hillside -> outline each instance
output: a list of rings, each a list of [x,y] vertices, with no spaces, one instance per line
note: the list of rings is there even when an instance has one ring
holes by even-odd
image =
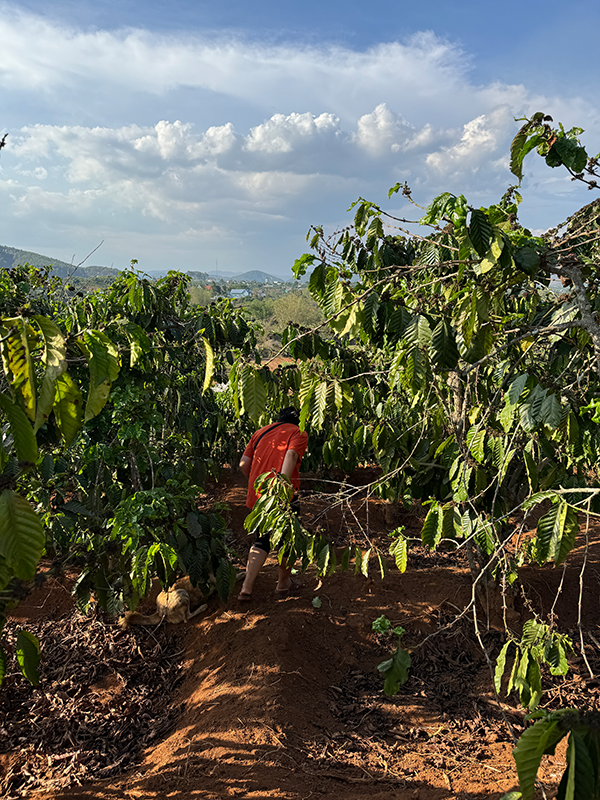
[[[274,276],[265,272],[258,270],[251,270],[246,272],[238,274],[220,271],[219,272],[213,271],[209,272],[209,276],[214,279],[229,282],[245,282],[268,283],[280,283],[285,281],[286,279]]]
[[[0,245],[0,268],[12,268],[19,265],[29,264],[37,268],[51,267],[54,275],[63,278],[71,276],[75,272],[80,277],[93,277],[118,274],[119,270],[110,267],[98,266],[81,266],[77,268],[73,265],[58,259],[32,252],[12,247]]]

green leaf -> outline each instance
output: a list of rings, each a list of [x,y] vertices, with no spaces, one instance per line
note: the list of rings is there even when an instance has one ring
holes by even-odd
[[[314,608],[321,608],[322,604],[322,603],[321,599],[317,596],[315,596],[312,601],[312,604]]]
[[[542,695],[541,674],[539,664],[535,658],[530,658],[528,663],[527,674],[527,682],[529,685],[530,697],[528,705],[528,709],[531,711],[537,707],[541,699]]]
[[[226,602],[229,597],[231,590],[236,578],[236,570],[228,559],[222,558],[219,563],[216,574],[216,586],[218,595],[222,602]]]
[[[411,663],[411,658],[409,653],[398,644],[397,650],[391,658],[379,664],[377,668],[385,677],[384,686],[384,691],[386,695],[391,696],[397,693],[400,686],[404,684],[408,680]]]
[[[59,429],[67,446],[71,445],[80,429],[83,417],[83,406],[81,393],[78,387],[67,372],[57,378],[55,384],[55,396],[54,415]]]
[[[21,462],[28,462],[33,464],[37,461],[38,453],[36,438],[33,429],[27,416],[20,407],[10,401],[6,395],[0,393],[0,408],[7,416],[13,436],[17,459]]]
[[[480,425],[476,425],[471,427],[467,433],[467,446],[469,447],[471,454],[478,463],[482,464],[485,458],[485,444],[487,433],[485,427]]]
[[[79,346],[89,359],[90,381],[87,397],[85,412],[85,422],[98,415],[106,403],[113,383],[117,378],[119,373],[119,356],[118,349],[102,331],[86,331],[83,335],[83,341],[78,342]]]
[[[517,769],[523,800],[532,800],[537,772],[540,765],[542,756],[548,747],[559,742],[568,732],[559,730],[557,720],[547,719],[537,720],[534,725],[524,731],[521,735],[513,753]]]
[[[31,580],[35,577],[36,568],[44,549],[45,541],[44,531],[40,519],[26,499],[11,490],[5,490],[0,496],[0,554],[6,561],[17,577],[23,580]]]
[[[311,407],[312,407],[311,422],[317,430],[321,430],[324,424],[327,407],[327,381],[322,381],[315,385]]]
[[[24,630],[19,630],[17,637],[15,650],[18,662],[22,672],[26,679],[35,687],[39,686],[40,641],[31,633]]]
[[[550,393],[545,396],[542,404],[541,413],[541,419],[544,424],[555,430],[558,428],[561,422],[562,414],[562,410],[559,397],[555,393]]]
[[[534,248],[529,245],[523,245],[515,250],[513,254],[514,261],[517,268],[532,277],[536,272],[541,263],[541,259],[539,253]]]
[[[250,417],[253,421],[257,422],[265,410],[266,404],[266,388],[262,379],[258,371],[247,365],[242,369],[241,381],[242,399],[244,410]]]
[[[494,682],[496,693],[500,695],[502,678],[505,670],[506,658],[511,642],[509,639],[503,646],[497,659],[494,675]]]
[[[550,667],[550,670],[553,675],[566,675],[569,667],[566,656],[566,651],[558,637],[559,636],[554,635],[549,643],[544,655],[546,660]]]
[[[408,545],[409,547],[408,539],[400,533],[394,540],[389,549],[389,553],[394,559],[397,567],[401,573],[405,572],[407,567],[408,551]]]
[[[449,370],[454,369],[458,363],[459,357],[459,353],[453,329],[450,325],[447,320],[441,320],[435,328],[431,336],[431,350],[432,360],[439,368]]]
[[[492,236],[492,227],[486,213],[478,209],[474,209],[471,214],[470,224],[468,229],[471,242],[478,255],[482,258],[485,256],[488,250]]]
[[[24,319],[20,317],[2,320],[2,325],[9,329],[1,344],[3,364],[6,376],[13,391],[21,397],[27,415],[31,421],[35,421],[36,407],[35,377],[30,354],[27,327]]]
[[[508,398],[511,405],[515,405],[518,401],[526,385],[529,376],[528,373],[523,373],[515,378],[512,382],[508,390]]]
[[[432,506],[427,515],[421,533],[421,539],[424,545],[434,550],[441,539],[442,533],[442,514],[440,506]]]
[[[537,535],[535,540],[536,550],[536,557],[539,563],[543,563],[552,557],[558,566],[566,557],[573,547],[579,529],[577,512],[564,501],[553,505],[547,513],[539,519],[537,527]]]
[[[47,318],[37,314],[34,318],[40,327],[44,340],[45,350],[43,358],[45,369],[37,405],[35,420],[34,431],[46,422],[51,413],[55,398],[55,383],[57,378],[67,370],[66,349],[66,342],[62,333],[56,324]]]
[[[348,570],[351,553],[350,547],[346,547],[343,552],[341,560],[340,565],[342,571]]]
[[[579,800],[596,798],[595,785],[595,769],[583,735],[575,730],[571,730],[566,756],[567,767],[560,785],[557,797],[566,800]]]

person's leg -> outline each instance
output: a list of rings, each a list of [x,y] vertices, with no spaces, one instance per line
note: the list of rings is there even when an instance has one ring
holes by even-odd
[[[291,588],[292,584],[291,576],[292,568],[287,566],[287,561],[284,557],[279,564],[278,573],[278,580],[275,592],[286,592]]]
[[[239,599],[248,599],[251,595],[254,582],[266,560],[268,553],[264,548],[254,544],[249,551],[245,578],[240,592],[238,596]]]

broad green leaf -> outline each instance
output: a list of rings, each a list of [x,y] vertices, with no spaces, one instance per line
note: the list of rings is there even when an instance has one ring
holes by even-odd
[[[566,675],[569,667],[567,660],[565,648],[560,641],[557,636],[553,636],[546,649],[544,656],[550,666],[550,670],[553,675]]]
[[[538,492],[523,502],[522,507],[525,510],[543,502],[548,499],[559,500],[560,496],[553,490],[548,490],[546,491]]]
[[[523,427],[526,431],[532,431],[538,423],[542,422],[542,409],[548,392],[537,383],[533,388],[525,403],[520,406],[520,420]]]
[[[4,557],[0,553],[0,592],[5,589],[14,576],[13,571],[9,565]],[[0,615],[0,621],[2,618]],[[0,629],[1,631],[1,624]]]
[[[341,560],[340,565],[342,571],[346,571],[348,569],[351,553],[350,547],[346,547],[343,552]]]
[[[104,333],[96,330],[83,333],[83,341],[78,341],[78,344],[89,360],[90,380],[85,409],[85,422],[98,415],[106,403],[113,383],[117,378],[119,373],[119,356],[118,349]]]
[[[511,404],[507,399],[503,408],[500,414],[500,422],[505,432],[508,433],[512,427],[513,423],[514,415],[517,408],[516,404]]]
[[[236,576],[236,570],[226,557],[220,560],[216,573],[216,586],[218,595],[222,602],[226,602],[229,597],[232,588],[235,582]]]
[[[523,800],[532,800],[535,786],[536,779],[542,756],[548,747],[557,743],[566,735],[567,731],[558,729],[558,721],[542,719],[537,721],[534,725],[526,729],[521,735],[513,753],[517,769]]]
[[[344,287],[340,279],[337,276],[327,282],[323,298],[323,309],[326,315],[330,317],[340,311],[343,304],[344,294],[345,294]]]
[[[566,757],[567,763],[567,768],[560,785],[558,797],[565,800],[580,800],[597,797],[595,790],[595,775],[596,771],[589,752],[583,735],[578,730],[571,730],[569,740]]]
[[[401,534],[396,537],[390,546],[389,551],[390,555],[394,558],[397,567],[401,573],[405,572],[407,567],[408,551],[408,539]]]
[[[20,629],[17,636],[15,652],[22,672],[26,679],[35,687],[39,686],[40,641],[30,632]]]
[[[442,513],[439,506],[432,506],[427,515],[421,533],[421,539],[424,544],[431,549],[435,548],[441,539],[442,533]]]
[[[36,432],[48,419],[51,413],[55,398],[55,383],[57,378],[67,370],[66,349],[66,342],[61,331],[55,323],[43,316],[36,314],[35,319],[42,332],[45,347],[43,359],[45,370],[37,404],[34,429]]]
[[[373,336],[377,333],[378,327],[378,320],[379,298],[377,293],[373,291],[364,299],[360,313],[360,317],[365,328],[369,335]]]
[[[572,506],[567,506],[564,524],[561,538],[558,542],[553,555],[555,564],[558,566],[564,561],[574,547],[576,538],[579,531],[579,523],[577,511]]]
[[[26,499],[11,490],[4,490],[0,496],[0,555],[5,559],[7,564],[21,580],[30,580],[34,578],[37,565],[42,555],[45,544],[45,535],[40,519]]]
[[[325,576],[328,572],[329,568],[330,554],[330,548],[328,544],[325,544],[320,550],[317,557],[316,564],[318,571],[318,575]]]
[[[411,663],[411,658],[408,652],[398,644],[397,649],[391,658],[379,664],[377,668],[381,673],[385,675],[384,688],[385,694],[389,696],[396,694],[400,686],[404,684],[408,680]]]
[[[497,658],[494,675],[494,682],[496,693],[499,695],[501,691],[501,684],[503,675],[505,670],[506,658],[511,642],[509,639],[503,646]]]
[[[539,563],[543,563],[551,558],[558,564],[562,563],[573,547],[579,528],[577,514],[564,500],[553,505],[547,513],[538,520],[536,540],[536,557]]]
[[[24,318],[19,317],[2,320],[2,325],[9,330],[2,343],[2,357],[6,376],[13,391],[21,397],[27,415],[31,421],[35,422],[36,403],[35,378],[30,354],[27,327]]]
[[[6,395],[0,393],[0,408],[7,416],[13,437],[17,458],[21,462],[28,462],[32,464],[36,462],[38,455],[37,443],[33,429],[27,416],[20,407],[10,401]]]
[[[523,373],[515,378],[512,382],[508,390],[508,398],[511,405],[515,405],[520,398],[527,383],[529,377],[528,373]]]
[[[81,426],[83,417],[83,406],[81,393],[78,387],[67,372],[57,378],[55,384],[55,395],[54,414],[56,422],[67,446],[72,444]]]
[[[506,453],[500,468],[498,476],[498,483],[501,485],[506,475],[512,460],[517,452],[517,448],[513,448]]]
[[[265,410],[266,404],[266,388],[258,371],[247,365],[242,369],[241,381],[242,399],[244,410],[253,421],[257,422]]]
[[[556,394],[552,393],[548,393],[543,401],[541,411],[541,418],[543,423],[553,429],[557,429],[561,423],[562,411],[560,400]]]
[[[383,229],[383,225],[380,217],[376,216],[372,219],[366,233],[366,245],[369,250],[373,250],[376,246],[378,240],[382,238],[384,234]]]
[[[486,213],[478,208],[472,211],[469,229],[469,237],[474,248],[478,255],[483,258],[486,254],[488,250],[492,236],[492,227]]]
[[[480,425],[476,425],[471,427],[467,433],[467,445],[472,455],[479,464],[484,463],[485,455],[486,428]]]
[[[149,352],[152,347],[151,341],[143,328],[136,324],[130,321],[125,321],[123,326],[129,340],[130,346],[130,351],[129,366],[134,367],[138,362],[144,352]]]
[[[327,381],[321,381],[315,386],[313,395],[312,396],[312,406],[311,422],[317,430],[321,429],[324,423],[327,409]]]
[[[537,707],[541,699],[542,695],[541,674],[539,665],[536,659],[530,657],[527,672],[527,681],[529,685],[530,693],[530,697],[528,705],[528,709],[531,711]]]
[[[431,354],[432,360],[439,368],[450,370],[455,368],[458,363],[459,358],[459,354],[454,332],[447,320],[441,320],[434,330],[431,336]]]

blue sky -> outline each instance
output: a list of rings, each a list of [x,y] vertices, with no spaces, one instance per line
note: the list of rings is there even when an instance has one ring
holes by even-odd
[[[424,206],[440,191],[464,192],[473,205],[493,202],[512,180],[507,168],[508,145],[518,127],[513,118],[543,110],[569,126],[581,125],[589,153],[600,151],[600,57],[594,39],[600,27],[600,6],[595,2],[506,2],[494,5],[467,1],[418,3],[254,2],[48,2],[3,3],[0,18],[1,125],[10,143],[0,155],[0,242],[78,263],[103,240],[90,262],[123,267],[134,257],[142,269],[219,269],[235,272],[258,268],[283,277],[305,248],[305,234],[312,223],[334,228],[347,223],[346,208],[360,195],[382,204],[388,210],[412,215],[397,196],[388,204],[387,188],[404,179]],[[592,197],[588,192],[532,160],[526,166],[521,219],[536,230],[551,227]]]

